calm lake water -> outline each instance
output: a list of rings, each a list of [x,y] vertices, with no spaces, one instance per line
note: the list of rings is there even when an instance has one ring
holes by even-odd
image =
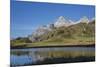
[[[69,51],[80,52],[78,51],[83,52],[90,52],[88,53],[94,52],[95,54],[95,47],[55,47],[51,48],[34,48],[20,49],[11,49],[11,51],[16,52],[14,53],[22,51],[20,52],[29,52],[25,54],[21,54],[19,55],[11,53],[10,59],[11,65],[15,65],[15,66],[20,65],[24,65],[35,64],[39,59],[40,61],[44,59],[46,57],[42,57],[38,54],[35,53],[38,52],[48,52],[52,51],[50,52],[57,51],[65,51],[68,52]]]

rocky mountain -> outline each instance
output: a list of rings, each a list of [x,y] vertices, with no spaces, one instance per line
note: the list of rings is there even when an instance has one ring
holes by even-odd
[[[51,31],[50,27],[49,29],[48,26],[42,26],[38,28],[38,30],[37,28],[35,32],[33,32],[33,34],[29,36],[29,39],[32,41],[34,41],[38,39],[38,37],[49,32],[50,31]]]
[[[55,27],[60,27],[65,26],[66,27],[72,25],[72,22],[71,21],[67,19],[67,20],[62,16],[60,16],[54,24]]]
[[[90,22],[95,22],[95,21],[94,17],[91,21],[86,17],[85,16],[76,22],[74,22],[71,20],[66,19],[62,16],[61,16],[59,17],[58,17],[57,21],[52,24],[47,25],[39,27],[34,33],[33,31],[33,34],[29,36],[29,39],[34,42],[34,41],[38,41],[36,40],[40,41],[44,39],[48,39],[46,38],[53,36],[54,35],[58,36],[56,35],[58,31],[59,32],[63,31],[61,32],[68,31],[70,32],[63,33],[61,34],[67,35],[68,33],[68,37],[70,35],[75,35],[73,34],[79,35],[83,35],[83,32],[81,31],[84,31],[88,29],[88,31],[86,31],[86,32],[90,31],[90,34],[93,33],[95,32],[93,32],[95,28],[94,27],[94,23],[93,24],[92,26],[90,24],[89,25]],[[91,27],[93,26],[93,28],[91,28]],[[91,31],[92,30],[92,33]],[[48,36],[49,35],[51,36]]]
[[[11,46],[15,47],[16,46],[21,46],[19,47],[23,46],[21,47],[30,46],[35,46],[33,45],[39,46],[37,45],[41,46],[40,45],[44,46],[47,45],[51,46],[52,43],[52,46],[57,44],[57,45],[61,44],[59,45],[67,45],[71,44],[74,45],[74,44],[78,45],[82,44],[80,45],[85,44],[83,45],[90,44],[95,44],[95,18],[93,18],[90,20],[86,17],[81,18],[79,21],[75,22],[71,21],[73,20],[68,20],[67,18],[67,20],[62,16],[60,16],[57,20],[57,21],[51,24],[46,25],[42,26],[35,30],[32,34],[27,37],[23,38],[22,37],[11,40]],[[28,44],[31,43],[33,44],[27,45],[28,42]]]
[[[79,19],[76,23],[87,23],[87,24],[91,21],[85,16],[81,18],[80,17],[80,21]]]
[[[90,21],[90,23],[93,22],[95,22],[95,18],[92,18]]]
[[[82,37],[94,37],[95,35],[95,22],[92,22],[88,24],[85,23],[81,23],[73,25],[66,27],[61,27],[54,29],[50,32],[47,34],[41,36],[42,39],[46,39],[47,40],[53,38],[61,38],[59,39],[65,38],[69,38]]]

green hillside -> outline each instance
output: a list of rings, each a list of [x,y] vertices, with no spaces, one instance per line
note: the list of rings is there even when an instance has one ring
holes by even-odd
[[[42,46],[53,46],[58,45],[56,46],[61,45],[88,45],[86,44],[90,45],[95,43],[95,21],[91,21],[93,22],[86,24],[88,23],[81,23],[69,26],[70,27],[65,27],[53,28],[52,31],[49,32],[40,36],[37,36],[37,41],[31,43],[32,42],[28,41],[30,44],[28,46],[26,41],[28,40],[25,41],[23,41],[21,42],[20,40],[16,42],[16,40],[11,41],[12,45],[10,46],[23,46],[21,45],[26,44],[25,46],[27,47]]]

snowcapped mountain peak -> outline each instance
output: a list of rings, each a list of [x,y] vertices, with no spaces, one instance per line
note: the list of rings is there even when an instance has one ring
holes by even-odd
[[[60,16],[59,18],[60,20],[64,20],[66,19],[62,16]]]
[[[89,23],[89,19],[85,16],[84,17],[80,19],[80,23]]]
[[[71,24],[70,20],[66,20],[63,16],[60,16],[54,24],[55,28],[56,27],[69,26]]]
[[[62,23],[66,22],[66,19],[62,16],[61,16],[57,19],[57,23]]]
[[[77,21],[76,24],[79,23],[87,23],[88,24],[90,22],[88,18],[85,16],[81,17],[83,18],[79,18],[81,19]]]

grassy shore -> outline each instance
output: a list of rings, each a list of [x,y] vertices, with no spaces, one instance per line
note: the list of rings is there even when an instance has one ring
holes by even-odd
[[[42,41],[29,43],[25,43],[19,42],[15,43],[12,45],[10,46],[13,47],[23,47],[21,48],[25,47],[23,48],[27,47],[25,48],[30,47],[39,47],[52,46],[76,46],[74,45],[79,46],[85,46],[90,45],[90,46],[94,44],[95,44],[95,38],[93,37],[78,37],[76,38],[54,38]]]

